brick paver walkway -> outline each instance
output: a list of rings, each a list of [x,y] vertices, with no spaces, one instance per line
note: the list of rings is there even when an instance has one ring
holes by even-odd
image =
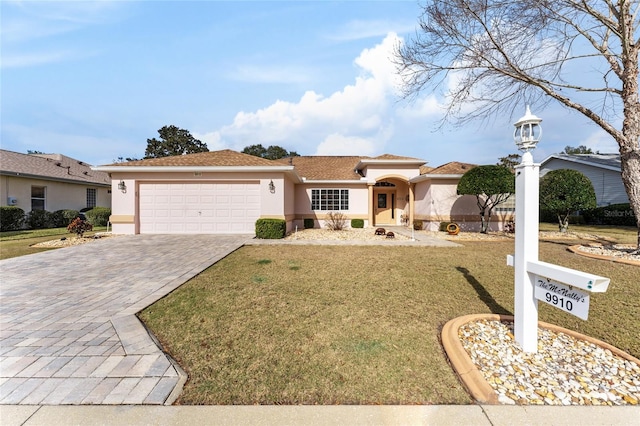
[[[117,236],[83,245],[0,261],[0,404],[163,404],[175,398],[186,378],[157,346],[134,314],[165,295],[231,252],[242,246],[251,236],[222,236],[204,235],[186,236],[154,235]]]

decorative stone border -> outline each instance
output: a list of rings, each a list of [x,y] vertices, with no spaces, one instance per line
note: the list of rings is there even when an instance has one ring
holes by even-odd
[[[620,258],[615,257],[591,253],[580,250],[581,245],[575,245],[568,247],[568,250],[574,253],[579,255],[596,259],[605,260],[637,266],[640,266],[640,261],[630,259]]]
[[[475,321],[486,320],[513,321],[514,317],[509,315],[489,314],[472,314],[455,318],[447,322],[444,326],[441,334],[443,347],[454,369],[473,398],[480,404],[500,405],[497,394],[472,361],[463,346],[458,335],[458,331],[464,324]],[[605,342],[556,325],[539,321],[538,326],[556,332],[561,332],[578,339],[583,340],[609,350],[620,357],[640,365],[640,360]]]

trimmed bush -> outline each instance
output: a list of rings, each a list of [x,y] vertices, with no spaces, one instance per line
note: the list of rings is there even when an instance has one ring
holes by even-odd
[[[282,219],[258,219],[255,225],[255,229],[256,237],[262,239],[281,239],[285,237],[286,231],[286,221]]]
[[[364,220],[362,219],[352,219],[351,222],[351,228],[364,228]]]
[[[111,209],[103,207],[95,207],[90,210],[86,211],[85,216],[86,214],[87,221],[94,226],[106,226],[108,222],[109,218],[111,214]]]
[[[313,229],[315,226],[315,222],[313,218],[306,218],[303,220],[304,224],[304,229]]]
[[[0,231],[6,231],[17,230],[21,229],[24,223],[25,219],[25,212],[21,208],[14,206],[0,206]]]
[[[636,226],[636,218],[632,209],[629,203],[624,203],[620,204],[616,204],[600,207],[594,209],[586,210],[583,213],[585,220],[588,224],[609,225],[618,226]]]
[[[422,220],[419,220],[417,219],[413,221],[413,229],[416,230],[423,230],[423,225],[424,225]]]
[[[29,229],[43,229],[50,228],[54,227],[52,219],[53,219],[53,214],[45,210],[33,210],[28,213],[26,219],[26,223]]]
[[[73,220],[79,216],[79,210],[74,210],[68,209],[66,210],[59,210],[52,213],[51,218],[52,223],[53,227],[67,227]]]

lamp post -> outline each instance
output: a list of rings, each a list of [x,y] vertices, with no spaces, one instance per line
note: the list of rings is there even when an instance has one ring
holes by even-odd
[[[525,352],[537,352],[538,315],[538,307],[537,300],[534,295],[535,281],[535,275],[527,271],[527,262],[538,261],[539,197],[539,164],[534,164],[531,152],[539,141],[542,133],[540,125],[541,119],[531,113],[528,105],[525,115],[515,123],[514,140],[519,150],[523,151],[521,163],[515,167],[516,179],[516,206],[515,213],[516,219],[514,269],[515,275],[514,332],[515,338]]]

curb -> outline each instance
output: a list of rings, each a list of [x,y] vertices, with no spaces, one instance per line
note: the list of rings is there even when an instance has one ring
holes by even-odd
[[[474,364],[462,345],[458,336],[458,331],[461,326],[472,321],[485,320],[514,321],[514,317],[510,315],[492,314],[471,314],[452,319],[445,324],[442,330],[442,342],[446,353],[455,371],[473,398],[480,404],[501,405],[498,401],[498,396],[494,390]],[[538,326],[555,332],[560,332],[581,340],[588,342],[609,350],[614,354],[622,358],[640,365],[640,360],[609,344],[592,337],[552,324],[539,321]]]

